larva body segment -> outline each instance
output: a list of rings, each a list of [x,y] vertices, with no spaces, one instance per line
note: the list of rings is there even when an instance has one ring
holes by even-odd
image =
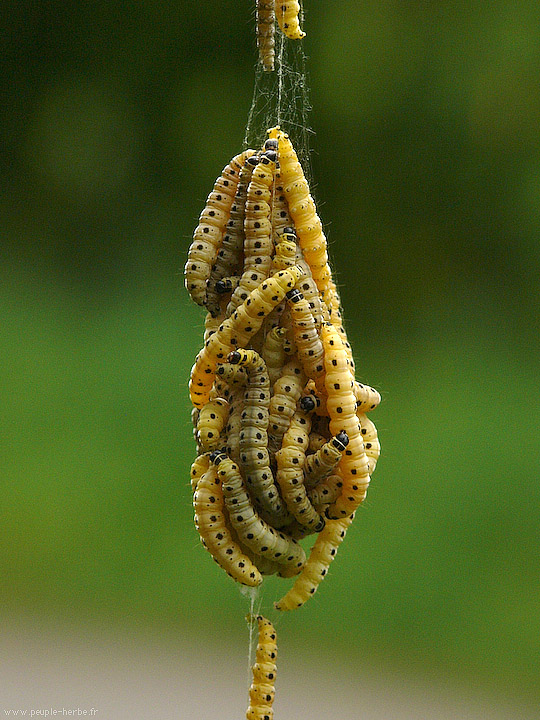
[[[254,564],[242,551],[233,538],[227,526],[223,508],[223,496],[220,479],[217,475],[216,469],[213,465],[199,478],[193,500],[195,512],[195,523],[204,546],[210,553],[218,564],[234,579],[242,584],[252,587],[260,585],[262,581],[262,576]]]
[[[254,150],[247,150],[233,158],[231,162],[223,169],[222,173],[215,182],[213,190],[208,197],[197,226],[194,232],[193,240],[188,252],[188,257],[185,267],[185,286],[192,299],[198,304],[204,306],[207,301],[207,290],[206,286],[222,239],[236,191],[240,171],[246,159],[254,154]]]
[[[372,475],[375,469],[380,453],[380,443],[378,437],[376,428],[373,422],[364,414],[357,411],[357,416],[359,420],[361,429],[361,433],[364,443],[365,450],[368,461],[368,467],[370,475]]]
[[[321,514],[330,504],[334,502],[340,494],[343,484],[340,475],[334,474],[319,482],[315,487],[308,489],[308,496],[315,509]]]
[[[233,312],[255,287],[268,277],[272,264],[273,241],[270,215],[271,189],[274,177],[277,156],[275,151],[270,150],[257,157],[250,158],[249,162],[256,163],[248,188],[245,208],[244,229],[245,238],[244,245],[244,266],[239,285],[234,292],[227,308],[227,316]]]
[[[275,452],[280,448],[283,436],[288,428],[292,417],[296,409],[297,403],[302,393],[305,382],[305,376],[301,364],[294,358],[283,367],[281,375],[274,384],[272,396],[270,400],[268,434],[270,451]]]
[[[192,492],[195,492],[199,479],[208,471],[210,464],[209,453],[203,453],[198,455],[198,456],[192,464],[190,472],[191,484]]]
[[[325,528],[318,535],[312,548],[308,559],[301,573],[297,578],[293,586],[284,597],[274,604],[275,608],[282,611],[295,609],[301,607],[316,591],[320,583],[326,575],[330,564],[335,557],[338,547],[342,542],[355,514],[348,517],[327,521]]]
[[[302,274],[301,269],[295,266],[290,269],[278,272],[252,291],[248,297],[230,317],[210,336],[202,350],[198,354],[190,375],[190,396],[192,404],[200,409],[208,402],[210,391],[214,381],[217,365],[225,362],[228,353],[236,347],[246,347],[250,339],[261,326],[265,318],[283,299],[287,291],[292,289]]]
[[[331,323],[324,323],[320,331],[325,353],[325,386],[327,394],[327,411],[330,418],[329,428],[333,435],[345,431],[350,441],[342,456],[337,474],[341,476],[343,483],[342,494],[327,511],[327,516],[332,518],[350,516],[365,497],[370,479],[367,459],[356,413],[356,401],[353,391],[350,364],[340,335]]]
[[[259,57],[265,71],[274,71],[275,47],[275,0],[257,0],[256,11],[256,28],[257,44],[259,51]]]
[[[266,523],[257,513],[249,496],[244,486],[239,467],[223,453],[213,453],[211,457],[212,461],[217,467],[217,474],[222,482],[224,499],[229,516],[230,522],[242,544],[249,548],[252,552],[284,565],[299,572],[305,561],[305,554],[302,547],[294,540]]]
[[[381,397],[378,391],[373,387],[359,383],[360,382],[355,381],[353,389],[357,403],[357,412],[366,413],[376,408],[381,403]]]
[[[221,396],[211,400],[201,408],[197,425],[197,440],[202,450],[206,452],[216,449],[220,446],[220,436],[227,422],[229,413],[229,403]]]
[[[277,244],[285,229],[292,227],[292,220],[289,213],[287,201],[281,184],[281,180],[279,170],[276,170],[274,186],[271,206],[272,206],[271,215],[274,244]]]
[[[267,333],[264,342],[262,350],[262,356],[266,364],[269,376],[271,386],[273,386],[280,374],[286,360],[285,345],[287,330],[282,327],[275,327]]]
[[[327,442],[317,451],[313,454],[306,457],[304,465],[304,474],[307,487],[314,487],[319,481],[324,479],[333,472],[340,460],[349,442],[346,432],[341,432]]]
[[[305,35],[300,26],[299,16],[300,10],[300,3],[296,0],[286,0],[284,1],[276,0],[276,18],[280,28],[287,38],[294,40],[302,39]]]
[[[278,238],[275,249],[275,254],[272,260],[272,267],[273,271],[282,270],[295,265],[296,259],[296,250],[297,248],[295,240],[296,236],[290,233],[285,233],[281,234]]]
[[[274,699],[275,691],[277,649],[276,632],[272,623],[261,615],[253,616],[249,615],[246,619],[250,622],[257,621],[258,625],[258,641],[256,653],[256,663],[252,666],[253,680],[249,692],[250,703],[246,713],[247,720],[273,720],[273,714],[272,704]]]
[[[251,496],[254,498],[262,518],[274,527],[284,527],[290,518],[278,492],[270,465],[270,457],[268,451],[268,411],[270,400],[270,384],[266,365],[258,353],[253,350],[240,349],[230,354],[228,360],[246,370],[248,380],[244,394],[243,410],[241,414],[241,428],[239,436],[239,448],[240,466]]]
[[[297,353],[307,377],[314,380],[318,393],[324,393],[324,354],[322,342],[319,336],[313,315],[307,301],[299,290],[295,288],[287,293],[286,297],[289,305],[294,341],[297,349]]]

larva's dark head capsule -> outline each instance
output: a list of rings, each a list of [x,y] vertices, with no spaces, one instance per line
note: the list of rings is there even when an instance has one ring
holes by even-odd
[[[259,163],[259,157],[258,155],[254,155],[252,156],[246,160],[246,164],[248,164],[254,167]]]
[[[282,233],[285,235],[293,235],[296,239],[296,232],[294,228],[292,227],[284,227]]]
[[[264,146],[264,150],[276,150],[277,152],[278,146],[278,140],[276,139],[269,139],[265,141]]]
[[[217,466],[218,465],[224,460],[227,459],[227,455],[225,454],[224,449],[219,449],[210,453],[210,454],[209,458],[211,462]]]
[[[302,397],[299,401],[300,407],[303,412],[312,412],[317,405],[317,399],[311,395],[307,395]]]
[[[215,289],[218,294],[224,294],[232,291],[234,286],[232,278],[224,278],[217,281],[215,285]]]
[[[303,299],[303,295],[300,290],[299,290],[295,288],[286,293],[286,298],[292,303],[296,303]]]
[[[343,451],[349,443],[349,439],[347,433],[344,431],[340,431],[333,439],[333,444],[338,450]]]
[[[238,351],[234,351],[229,354],[228,358],[228,362],[232,364],[239,364],[242,358],[242,354]]]
[[[277,160],[277,154],[275,150],[266,150],[261,157],[261,162],[267,162],[265,163],[271,162],[275,163]]]
[[[326,524],[325,518],[321,516],[318,522],[317,523],[314,527],[314,531],[318,533],[319,532],[321,532],[324,528]]]

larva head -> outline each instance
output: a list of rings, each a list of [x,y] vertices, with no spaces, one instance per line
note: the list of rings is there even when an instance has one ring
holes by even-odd
[[[349,437],[345,431],[341,431],[334,437],[332,441],[337,450],[343,452],[349,443]]]
[[[269,165],[273,163],[276,163],[277,159],[277,152],[274,150],[267,150],[260,156],[259,163],[263,165]]]
[[[219,449],[221,450],[216,450],[210,453],[209,458],[212,463],[217,467],[222,461],[227,459],[227,456],[223,449]]]
[[[302,397],[299,401],[299,405],[302,411],[308,413],[313,411],[317,406],[317,400],[315,396],[311,395],[307,395]]]
[[[300,290],[299,290],[295,288],[286,293],[286,297],[287,299],[290,303],[295,304],[302,300],[304,296],[303,295]]]
[[[234,364],[238,364],[242,361],[242,356],[241,352],[237,351],[232,351],[229,355],[227,359],[229,363]]]
[[[259,162],[259,157],[258,155],[254,155],[252,156],[246,160],[246,165],[250,165],[252,167],[256,167]]]
[[[234,290],[235,286],[233,279],[229,277],[230,278],[224,278],[217,281],[215,285],[215,289],[218,294],[225,294]]]
[[[270,150],[277,151],[278,147],[278,142],[276,138],[271,138],[267,140],[266,140],[264,144],[264,149],[265,151]]]

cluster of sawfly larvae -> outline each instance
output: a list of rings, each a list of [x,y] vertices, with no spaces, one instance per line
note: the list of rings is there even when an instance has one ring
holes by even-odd
[[[256,28],[257,44],[259,52],[259,58],[265,71],[273,71],[275,62],[275,31],[276,19],[280,29],[287,38],[293,40],[298,40],[303,38],[305,34],[300,27],[299,15],[300,7],[298,0],[291,0],[283,2],[276,0],[256,0]]]
[[[356,380],[352,351],[342,324],[339,296],[329,267],[326,240],[304,173],[288,135],[275,126],[260,150],[248,149],[233,158],[216,181],[194,233],[185,268],[185,285],[193,300],[207,309],[204,344],[191,371],[190,392],[197,456],[190,469],[196,524],[204,546],[230,576],[243,585],[257,587],[269,573],[295,579],[294,585],[274,607],[282,611],[300,607],[316,591],[366,494],[380,451],[376,428],[366,414],[381,402],[378,391]],[[300,540],[310,535],[316,536],[308,557]]]

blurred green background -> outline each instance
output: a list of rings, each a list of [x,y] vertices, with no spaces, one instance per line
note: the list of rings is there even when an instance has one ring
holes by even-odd
[[[390,668],[467,683],[495,696],[537,702],[540,649],[539,317],[540,223],[540,6],[533,0],[435,3],[369,0],[306,2],[305,43],[310,79],[314,193],[326,227],[360,379],[379,388],[384,402],[373,414],[384,450],[366,501],[319,592],[303,610],[279,619],[284,646],[333,657],[332,663]],[[212,644],[247,642],[242,621],[247,603],[201,547],[193,525],[188,471],[194,454],[186,380],[202,338],[202,311],[191,304],[183,288],[182,270],[191,234],[215,177],[241,146],[251,100],[256,59],[251,0],[229,3],[147,0],[109,2],[3,0],[1,13],[0,192],[2,351],[1,356],[2,472],[0,597],[5,617],[67,618],[74,623],[101,620],[133,630],[147,627]],[[265,588],[262,609],[268,611],[289,583],[273,578]]]

